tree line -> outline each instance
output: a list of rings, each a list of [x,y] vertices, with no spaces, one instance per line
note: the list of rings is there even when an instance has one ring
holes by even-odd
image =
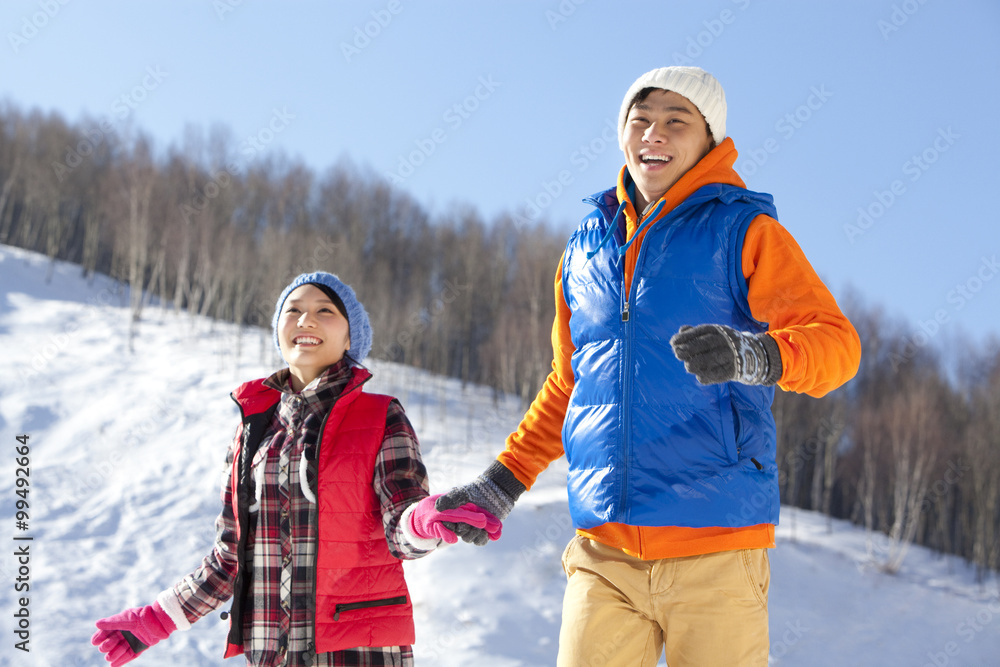
[[[140,131],[86,118],[71,124],[55,113],[25,112],[10,103],[0,106],[0,241],[80,265],[83,275],[107,274],[127,285],[133,337],[152,298],[176,311],[259,327],[269,327],[276,294],[299,272],[328,269],[353,286],[369,312],[374,332],[372,357],[404,363],[531,400],[551,368],[550,328],[554,312],[553,277],[567,234],[505,214],[485,221],[474,207],[458,205],[434,218],[412,197],[370,171],[342,160],[322,173],[274,151],[242,160],[227,129],[188,130],[182,141],[158,154],[151,139]],[[819,400],[778,391],[775,403],[782,502],[852,521],[869,529],[871,560],[889,572],[898,570],[912,542],[967,558],[983,574],[1000,567],[1000,349],[995,343],[968,346],[961,373],[953,372],[931,345],[920,345],[879,309],[851,296],[841,303],[860,332],[864,350],[861,371],[851,383]]]
[[[819,400],[778,391],[775,402],[782,502],[849,520],[868,529],[868,550],[872,563],[889,572],[899,571],[911,543],[921,544],[944,553],[960,555],[974,564],[981,579],[1000,568],[1000,343],[995,339],[978,346],[957,336],[956,353],[950,364],[945,362],[943,352],[876,307],[854,305],[847,310],[864,344],[861,368],[853,381]]]

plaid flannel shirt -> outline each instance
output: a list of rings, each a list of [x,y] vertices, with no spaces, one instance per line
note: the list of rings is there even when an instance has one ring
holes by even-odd
[[[264,383],[282,392],[278,408],[255,456],[252,467],[259,504],[255,502],[256,526],[250,543],[253,556],[253,580],[244,623],[244,648],[247,664],[256,667],[288,667],[309,666],[375,667],[393,665],[412,665],[412,650],[409,646],[362,648],[319,654],[314,654],[314,567],[316,556],[317,514],[315,502],[315,452],[321,421],[350,379],[351,365],[343,361],[331,367],[297,395],[289,388],[287,368],[269,377]],[[373,487],[379,499],[390,553],[401,559],[417,558],[430,553],[407,542],[398,524],[405,508],[428,495],[428,481],[415,434],[400,404],[394,400],[388,409],[384,439],[373,472]],[[236,565],[236,526],[232,511],[230,479],[236,442],[229,450],[222,494],[223,509],[216,522],[217,536],[214,551],[205,558],[201,567],[178,583],[173,590],[187,619],[192,623],[217,608],[232,596]]]

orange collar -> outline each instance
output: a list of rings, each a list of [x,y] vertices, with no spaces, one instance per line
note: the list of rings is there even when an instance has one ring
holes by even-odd
[[[733,167],[738,156],[733,140],[727,136],[720,144],[713,149],[675,183],[661,198],[664,204],[659,210],[656,218],[661,218],[669,213],[699,188],[708,184],[726,184],[746,188],[745,184]],[[632,180],[625,165],[619,172],[616,192],[619,203],[626,202],[624,213],[626,220],[626,240],[631,239],[639,225],[639,217],[629,196],[628,191]]]

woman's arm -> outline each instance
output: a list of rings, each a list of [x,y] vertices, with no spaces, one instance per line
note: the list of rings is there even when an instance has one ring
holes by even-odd
[[[408,508],[429,495],[429,483],[426,468],[423,463],[416,434],[398,401],[392,400],[387,411],[385,434],[382,445],[376,460],[373,484],[381,505],[383,522],[390,552],[396,557],[402,559],[413,559],[422,557],[434,550],[438,544],[437,540],[422,540],[406,530],[401,519]]]
[[[221,495],[222,510],[216,520],[216,540],[212,552],[204,558],[200,567],[180,581],[173,587],[162,592],[157,599],[180,630],[188,629],[190,625],[219,607],[232,597],[237,565],[237,541],[236,522],[232,509],[232,496],[231,481],[233,462],[240,438],[239,431],[228,451]]]

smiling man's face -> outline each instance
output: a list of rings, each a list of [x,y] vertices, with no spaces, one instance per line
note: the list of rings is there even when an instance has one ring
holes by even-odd
[[[650,92],[645,99],[633,105],[627,116],[623,136],[623,141],[626,163],[637,188],[635,205],[639,214],[649,203],[657,200],[710,151],[713,142],[705,119],[695,106],[686,98],[675,92],[658,89]]]

